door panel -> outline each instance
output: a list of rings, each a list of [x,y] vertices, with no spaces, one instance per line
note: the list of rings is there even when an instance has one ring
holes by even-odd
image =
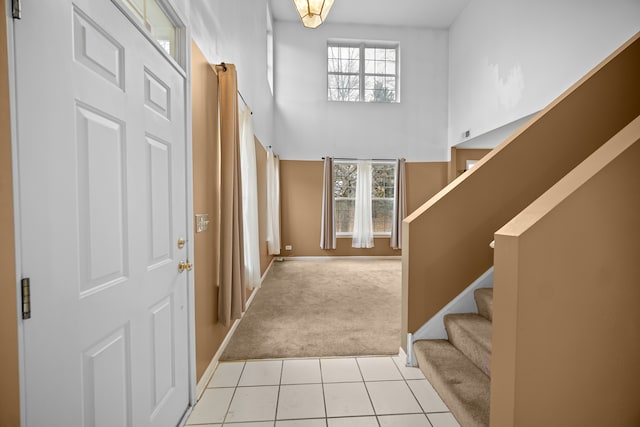
[[[126,328],[121,328],[99,341],[85,352],[83,356],[84,403],[83,426],[131,426],[130,389],[129,362],[131,358],[128,332]]]
[[[75,60],[81,63],[118,87],[124,90],[124,48],[111,36],[89,18],[76,7],[73,8],[74,20],[74,26],[73,30],[74,38],[74,50]]]
[[[128,240],[126,205],[126,160],[124,146],[124,124],[102,112],[92,111],[86,106],[76,105],[76,143],[78,154],[77,166],[78,188],[80,266],[80,297],[85,296],[126,280],[128,272],[128,258],[125,244]]]
[[[150,198],[148,223],[149,227],[149,252],[151,256],[149,268],[154,268],[166,261],[170,261],[172,257],[171,226],[170,210],[168,209],[171,205],[170,169],[171,161],[171,148],[168,143],[148,135],[146,139],[148,146],[147,152],[148,156],[147,161],[149,170],[148,191]]]
[[[145,102],[148,107],[152,109],[165,118],[170,119],[169,113],[170,113],[169,107],[170,103],[170,88],[163,82],[156,77],[149,71],[145,69]]]
[[[15,23],[19,201],[20,199],[22,272],[32,283],[32,318],[23,322],[27,426],[176,426],[187,409],[189,400],[187,274],[178,272],[178,262],[187,259],[186,248],[178,249],[177,240],[187,234],[186,204],[185,79],[109,0],[59,0],[43,2],[23,2],[23,19]]]
[[[152,399],[154,411],[157,409],[175,386],[175,362],[174,357],[175,337],[173,333],[172,323],[174,307],[173,298],[169,297],[151,309],[152,317],[152,353],[153,397]]]

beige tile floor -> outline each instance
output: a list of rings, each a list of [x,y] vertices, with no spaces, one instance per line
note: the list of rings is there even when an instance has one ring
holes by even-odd
[[[293,359],[220,363],[211,381],[187,422],[187,426],[216,427],[458,427],[458,423],[419,369],[405,367],[401,357],[347,357],[349,358]]]

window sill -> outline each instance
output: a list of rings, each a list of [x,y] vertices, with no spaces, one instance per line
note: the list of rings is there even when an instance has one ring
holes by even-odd
[[[389,233],[374,233],[374,238],[391,238],[391,234]],[[354,235],[350,234],[336,234],[336,238],[340,239],[341,238],[347,238],[352,239]]]
[[[400,100],[392,101],[364,101],[346,100],[328,99],[326,100],[330,103],[334,103],[355,104],[378,104],[387,105],[400,104],[401,102]]]

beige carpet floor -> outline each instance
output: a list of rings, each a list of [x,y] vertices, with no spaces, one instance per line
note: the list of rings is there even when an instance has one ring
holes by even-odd
[[[386,355],[397,354],[400,346],[401,290],[401,262],[397,260],[339,260],[322,261],[294,261],[274,262],[254,300],[245,314],[220,360],[240,360],[274,358],[342,356],[367,355]]]

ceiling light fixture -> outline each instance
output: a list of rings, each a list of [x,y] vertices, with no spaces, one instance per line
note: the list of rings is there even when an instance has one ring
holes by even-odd
[[[295,6],[304,26],[308,28],[316,28],[322,24],[325,21],[331,7],[332,7],[334,0],[293,0]]]

